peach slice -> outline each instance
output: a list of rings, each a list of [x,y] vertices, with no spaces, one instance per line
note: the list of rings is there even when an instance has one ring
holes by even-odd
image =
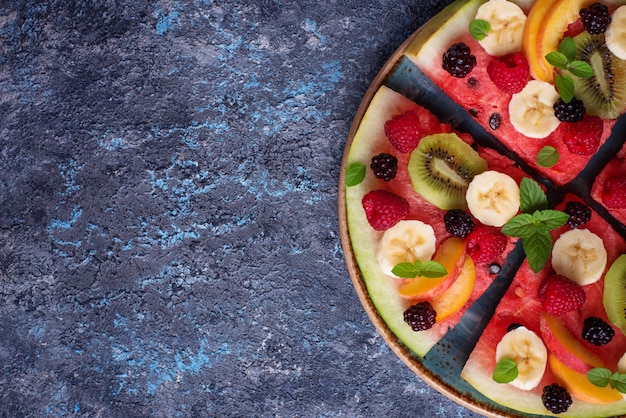
[[[466,255],[462,270],[458,277],[450,287],[431,301],[432,308],[437,312],[436,321],[440,322],[456,312],[463,307],[473,292],[476,276],[476,270],[475,265],[471,257]]]
[[[458,276],[465,261],[465,241],[456,237],[451,237],[442,242],[432,260],[439,262],[445,267],[448,274],[440,278],[433,278],[417,277],[413,279],[409,279],[400,287],[398,291],[401,296],[408,298],[415,298],[426,299],[431,298],[441,293],[451,286]]]
[[[570,393],[582,401],[598,404],[606,404],[616,402],[623,399],[622,394],[609,386],[605,387],[599,387],[592,384],[584,373],[581,373],[567,366],[562,362],[553,354],[549,352],[548,361],[552,372],[561,385],[565,386]]]
[[[587,349],[580,341],[575,338],[558,318],[545,312],[541,313],[540,328],[543,340],[550,352],[568,367],[580,373],[585,373],[592,368],[597,367],[604,367],[602,360],[595,354]]]

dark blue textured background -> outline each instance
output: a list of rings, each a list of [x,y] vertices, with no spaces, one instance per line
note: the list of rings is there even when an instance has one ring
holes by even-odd
[[[427,386],[397,359],[371,325],[354,292],[341,252],[337,215],[337,185],[342,154],[351,121],[368,86],[389,56],[416,28],[450,2],[385,0],[369,4],[359,1],[135,1],[22,0],[0,2],[0,365],[0,417],[82,416],[89,417],[287,416],[444,417],[473,415]]]

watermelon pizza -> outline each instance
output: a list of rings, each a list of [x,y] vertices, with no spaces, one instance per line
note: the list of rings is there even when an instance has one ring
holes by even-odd
[[[355,119],[344,154],[339,191],[342,241],[353,283],[371,319],[397,354],[426,381],[465,406],[490,416],[626,416],[626,176],[624,124],[626,105],[626,5],[616,0],[601,3],[582,0],[457,0],[419,29],[386,64],[368,92]]]

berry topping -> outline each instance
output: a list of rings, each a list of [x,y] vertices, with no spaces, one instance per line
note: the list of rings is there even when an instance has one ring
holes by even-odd
[[[512,94],[520,92],[526,85],[529,79],[530,74],[529,65],[527,60],[522,53],[517,52],[492,60],[487,67],[488,74],[493,83],[501,90],[506,93]]]
[[[604,188],[602,196],[602,200],[605,205],[609,208],[622,208],[626,207],[626,177],[611,177],[606,180],[604,184]]]
[[[611,17],[609,15],[608,7],[600,3],[595,3],[587,8],[580,9],[580,16],[584,29],[591,34],[600,34],[605,32],[608,26],[611,21]]]
[[[430,303],[426,301],[423,301],[409,307],[404,313],[404,321],[415,331],[421,331],[429,329],[436,323],[436,312]]]
[[[576,122],[582,119],[584,115],[586,110],[583,102],[578,99],[574,98],[567,104],[563,99],[559,99],[554,105],[555,115],[560,121],[565,122]]]
[[[475,262],[491,262],[503,253],[506,247],[507,239],[500,231],[494,228],[482,227],[477,227],[467,236],[467,252]]]
[[[451,75],[458,78],[462,78],[471,72],[476,64],[476,57],[472,55],[469,47],[465,43],[461,42],[453,45],[443,54],[443,69],[447,71]]]
[[[603,123],[600,117],[585,115],[581,121],[565,124],[565,130],[563,138],[565,144],[571,153],[581,155],[589,155],[595,153],[599,146],[603,128]]]
[[[496,130],[501,126],[501,116],[500,114],[496,112],[497,113],[493,113],[490,115],[489,124],[490,128],[495,131]]]
[[[391,192],[380,190],[376,190],[368,193],[362,198],[362,204],[368,221],[375,230],[382,231],[391,228],[408,214],[409,210],[409,204],[405,199]]]
[[[543,308],[547,313],[558,316],[568,312],[577,310],[582,306],[586,298],[586,294],[583,288],[575,282],[561,275],[553,275],[545,278],[539,287],[538,294],[538,298],[541,303]]]
[[[613,328],[606,322],[600,318],[596,317],[589,317],[584,320],[584,324],[582,332],[582,337],[587,341],[597,346],[609,343],[615,334]]]
[[[573,402],[571,396],[565,388],[555,383],[549,385],[544,387],[542,397],[543,405],[551,412],[555,414],[566,412]]]
[[[589,207],[584,204],[580,202],[571,201],[566,203],[566,206],[564,212],[569,215],[568,221],[565,223],[572,228],[576,228],[581,226],[587,223],[591,218],[592,213]]]
[[[474,222],[470,214],[462,210],[454,209],[447,212],[444,216],[444,221],[446,230],[451,234],[458,237],[466,237],[472,230],[474,226]]]
[[[397,158],[391,154],[382,153],[381,154],[374,156],[370,166],[373,172],[376,177],[385,181],[389,181],[395,177],[397,172],[398,162]]]
[[[386,122],[384,127],[385,133],[391,143],[396,149],[402,153],[407,153],[413,151],[417,146],[421,137],[421,128],[418,116],[412,111],[408,111],[401,115],[397,115]]]

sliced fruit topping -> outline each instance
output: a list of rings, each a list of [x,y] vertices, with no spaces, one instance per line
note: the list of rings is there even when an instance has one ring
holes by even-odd
[[[402,153],[406,153],[410,152],[416,148],[421,138],[421,128],[419,118],[415,112],[411,111],[407,111],[406,113],[394,116],[393,118],[385,123],[384,130],[390,142],[396,149]]]
[[[398,264],[404,262],[414,263],[417,260],[424,262],[430,260],[435,252],[436,246],[436,239],[432,226],[418,220],[403,220],[385,231],[382,237],[378,248],[377,259],[379,265],[384,274],[394,277],[398,277],[392,273],[393,268]]]
[[[466,256],[460,273],[456,279],[449,288],[435,298],[430,302],[437,313],[436,322],[442,321],[462,308],[469,299],[473,291],[476,278],[476,270],[475,265],[470,256]]]
[[[611,325],[606,322],[601,318],[595,317],[589,317],[584,320],[584,324],[582,332],[582,338],[592,344],[599,346],[606,344],[612,341],[615,333]]]
[[[472,215],[482,223],[489,226],[502,226],[514,216],[519,211],[520,203],[520,190],[515,180],[506,174],[492,170],[488,170],[475,176],[469,185],[466,194],[467,205]]]
[[[409,211],[409,203],[403,198],[397,195],[392,192],[380,190],[376,190],[367,193],[362,200],[362,205],[369,223],[375,230],[382,231],[391,228],[407,215]]]
[[[586,294],[583,288],[575,282],[561,275],[552,275],[544,278],[538,290],[538,298],[541,303],[544,310],[550,314],[558,316],[568,312],[577,310],[582,306],[586,298]]]
[[[427,301],[423,301],[409,307],[408,309],[404,311],[404,321],[415,331],[423,331],[431,328],[436,322],[436,313],[431,304]]]
[[[611,21],[611,17],[609,15],[609,10],[607,6],[600,3],[595,3],[586,8],[582,8],[579,13],[584,29],[591,34],[600,34],[605,32],[608,26]]]
[[[557,383],[553,383],[543,388],[542,399],[543,405],[551,412],[555,414],[563,413],[567,411],[573,402],[571,396],[565,387],[560,386]]]
[[[574,38],[577,50],[576,59],[589,64],[593,70],[593,75],[589,77],[581,77],[571,74],[574,84],[574,89],[576,97],[584,102],[587,113],[607,119],[616,119],[626,108],[626,62],[617,58],[609,49],[605,43],[603,35],[591,35],[584,32]],[[565,70],[565,74],[570,73]]]
[[[584,103],[580,100],[574,98],[570,101],[566,103],[563,99],[559,99],[554,105],[555,116],[562,122],[576,122],[582,119],[585,113]]]
[[[541,139],[546,137],[558,127],[560,122],[556,117],[554,113],[554,105],[559,99],[559,95],[553,85],[544,81],[534,80],[530,80],[522,91],[513,95],[509,104],[510,121],[514,128],[519,132],[531,138]]]
[[[574,229],[564,233],[555,241],[552,252],[552,265],[557,274],[564,276],[582,286],[594,283],[600,279],[605,270],[607,259],[607,253],[602,238],[587,229]]]
[[[597,116],[584,115],[581,121],[566,124],[563,130],[563,142],[572,154],[583,155],[590,155],[595,153],[599,147],[603,132],[603,121]]]
[[[445,210],[466,208],[465,196],[468,185],[475,176],[487,169],[487,162],[469,145],[456,135],[457,134],[435,134],[422,138],[418,146],[411,154],[408,166],[408,170],[413,188],[416,192],[439,208]]]
[[[465,43],[461,42],[453,45],[443,54],[443,63],[442,65],[444,70],[454,77],[461,78],[465,77],[466,75],[470,73],[476,64],[476,57],[472,55],[469,47]]]
[[[547,350],[542,340],[532,331],[523,326],[520,326],[506,333],[496,347],[496,362],[499,363],[504,359],[510,359],[515,363],[517,370],[517,377],[508,383],[520,389],[526,390],[530,390],[536,387],[542,379],[546,368],[547,358]]]
[[[522,43],[522,38],[526,17],[524,11],[517,5],[507,0],[489,0],[478,8],[475,19],[479,21],[484,21],[488,23],[489,29],[484,38],[479,40],[480,44],[490,56],[500,56],[515,52],[520,51]]]
[[[618,328],[622,333],[626,333],[626,253],[618,257],[613,263],[605,275],[604,283],[603,304],[607,315],[610,322]]]
[[[385,153],[381,153],[381,154],[374,156],[371,161],[370,167],[376,177],[385,181],[389,181],[395,178],[397,171],[398,165],[398,161],[396,157],[392,155]]]
[[[590,208],[586,205],[580,202],[574,201],[567,202],[565,207],[564,212],[569,215],[568,221],[566,223],[569,227],[573,229],[582,226],[588,222],[591,218],[592,213]]]
[[[444,277],[432,278],[418,277],[407,280],[405,284],[400,287],[398,291],[401,296],[408,298],[419,298],[424,299],[431,298],[441,293],[449,287],[457,278],[462,267],[465,262],[465,243],[461,238],[451,237],[442,242],[436,252],[433,261],[440,263],[445,269],[447,273]]]
[[[506,93],[511,94],[518,93],[525,87],[529,80],[530,73],[528,63],[523,54],[516,52],[491,61],[487,68],[487,73],[494,84],[501,90]]]
[[[626,178],[619,176],[616,176],[607,178],[604,184],[604,188],[602,194],[602,201],[607,207],[613,209],[626,207]]]
[[[486,227],[477,227],[467,236],[467,252],[476,263],[488,263],[498,258],[504,252],[507,242],[507,238],[495,228]]]
[[[620,59],[626,60],[626,5],[618,7],[613,13],[611,22],[605,33],[605,39],[608,49],[616,56]]]
[[[467,236],[472,230],[475,224],[473,219],[471,215],[464,211],[459,209],[454,209],[446,212],[444,216],[444,221],[445,227],[447,232],[454,236],[463,238]]]

